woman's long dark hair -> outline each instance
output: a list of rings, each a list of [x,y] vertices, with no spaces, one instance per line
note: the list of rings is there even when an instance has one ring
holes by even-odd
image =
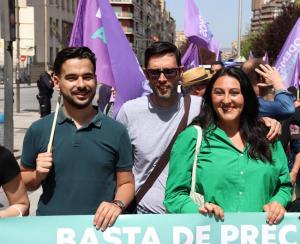
[[[258,120],[259,103],[250,81],[243,71],[239,68],[235,67],[226,67],[219,71],[213,76],[206,89],[206,91],[203,97],[204,101],[202,105],[200,114],[194,120],[191,124],[199,124],[202,128],[204,133],[204,137],[206,139],[210,129],[212,130],[216,128],[218,121],[218,117],[213,108],[212,101],[212,89],[217,79],[223,76],[229,76],[233,77],[239,81],[241,89],[241,92],[244,98],[244,106],[240,120],[240,131],[243,141],[249,144],[248,156],[254,159],[260,159],[268,162],[272,162],[272,156],[269,142],[266,137],[267,129],[263,123]]]

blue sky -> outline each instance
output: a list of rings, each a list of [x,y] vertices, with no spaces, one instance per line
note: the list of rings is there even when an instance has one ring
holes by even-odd
[[[238,4],[239,0],[195,0],[195,1],[199,8],[200,12],[203,17],[209,24],[210,29],[213,34],[219,42],[222,48],[231,48],[231,42],[237,39],[238,32],[237,28],[238,16]],[[171,13],[171,15],[176,21],[176,30],[183,30],[184,22],[184,0],[166,0],[167,8]],[[250,29],[250,23],[252,15],[251,6],[251,0],[243,0],[242,34]]]

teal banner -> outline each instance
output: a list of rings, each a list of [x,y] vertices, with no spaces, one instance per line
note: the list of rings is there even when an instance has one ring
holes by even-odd
[[[232,214],[226,213],[224,222],[216,221],[214,217],[206,217],[199,214],[188,214],[144,215],[126,215],[120,216],[114,226],[110,227],[104,232],[96,230],[92,224],[93,216],[65,216],[31,217],[0,219],[0,244],[7,244],[14,243],[31,244],[101,244],[105,243],[120,244],[191,244],[210,243],[214,244],[223,243],[247,243],[252,244],[256,243],[269,244],[300,244],[300,213],[290,214],[286,214],[284,220],[278,225],[267,225],[264,213],[246,213]]]

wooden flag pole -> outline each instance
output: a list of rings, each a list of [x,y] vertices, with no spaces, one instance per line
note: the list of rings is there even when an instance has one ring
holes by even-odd
[[[54,118],[52,124],[51,132],[48,145],[47,148],[47,152],[51,152],[52,151],[52,147],[53,141],[56,125],[58,113],[60,106],[61,95],[59,95],[57,102],[55,111],[54,116]]]

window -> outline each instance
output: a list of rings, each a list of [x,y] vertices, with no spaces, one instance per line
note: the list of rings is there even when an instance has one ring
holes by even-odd
[[[75,0],[72,0],[72,13],[75,13]]]
[[[50,47],[49,50],[49,55],[50,63],[52,66],[53,62],[53,47]]]
[[[53,20],[51,16],[49,19],[49,29],[50,37],[53,37]]]
[[[65,0],[61,0],[61,7],[63,11],[65,8]]]
[[[70,0],[67,0],[67,12],[70,12]]]
[[[139,30],[139,25],[137,21],[136,23],[136,31],[138,34]]]

